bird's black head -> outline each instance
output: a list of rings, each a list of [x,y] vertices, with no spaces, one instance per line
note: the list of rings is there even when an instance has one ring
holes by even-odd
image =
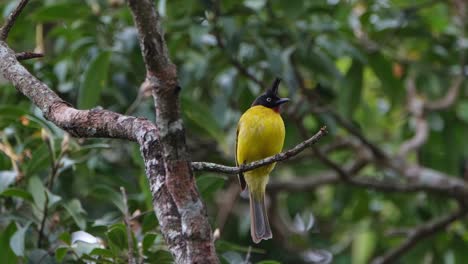
[[[291,99],[285,98],[280,98],[278,95],[278,90],[279,84],[281,80],[280,78],[276,78],[271,87],[264,92],[263,94],[256,98],[252,104],[252,106],[261,105],[275,110],[278,111],[281,104],[288,102]]]

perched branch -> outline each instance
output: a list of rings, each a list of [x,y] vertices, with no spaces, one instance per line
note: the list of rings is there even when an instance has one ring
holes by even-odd
[[[385,255],[378,257],[372,261],[372,264],[378,264],[395,263],[395,261],[422,240],[444,229],[452,223],[462,217],[467,213],[467,210],[461,208],[450,214],[445,216],[439,219],[436,219],[426,223],[411,230],[406,240],[402,244],[386,253]]]
[[[16,53],[15,55],[17,60],[19,61],[31,59],[37,58],[41,58],[44,57],[44,54],[40,53],[28,52],[22,52],[20,53]]]
[[[247,171],[266,165],[279,161],[283,161],[295,156],[304,150],[317,142],[325,135],[328,133],[326,127],[322,127],[315,135],[308,139],[300,143],[293,148],[289,150],[275,155],[258,161],[253,162],[237,167],[226,166],[218,164],[206,162],[192,162],[192,167],[194,171],[207,171],[224,173],[229,174],[236,174]]]
[[[4,26],[0,29],[0,41],[3,41],[7,39],[9,32],[13,26],[16,20],[26,5],[28,4],[29,0],[20,0],[20,1],[16,7],[9,15]]]
[[[75,137],[102,137],[126,139],[134,141],[141,141],[147,132],[156,133],[156,127],[149,120],[121,115],[117,113],[97,108],[89,110],[77,110],[64,101],[45,84],[41,82],[17,61],[15,54],[5,43],[0,41],[0,73],[15,86],[17,90],[29,98],[43,113],[44,117]]]

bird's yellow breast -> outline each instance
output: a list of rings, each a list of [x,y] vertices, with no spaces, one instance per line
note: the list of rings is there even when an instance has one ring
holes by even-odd
[[[252,107],[245,112],[240,119],[238,126],[237,144],[236,157],[239,164],[249,163],[258,160],[274,155],[281,152],[284,143],[285,133],[284,123],[280,115],[272,109],[260,105]],[[245,178],[250,188],[264,188],[268,180],[268,175],[276,164],[271,164],[245,173]]]

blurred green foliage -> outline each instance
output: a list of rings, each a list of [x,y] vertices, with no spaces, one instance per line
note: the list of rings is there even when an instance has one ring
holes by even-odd
[[[286,149],[303,140],[297,124],[301,122],[310,136],[325,124],[332,134],[320,142],[322,146],[349,135],[327,113],[313,114],[310,108],[316,104],[306,94],[315,95],[359,127],[368,138],[390,153],[394,153],[402,142],[413,134],[413,126],[405,109],[404,78],[410,74],[415,74],[419,91],[427,99],[437,99],[445,94],[455,74],[460,71],[460,59],[468,47],[465,26],[457,4],[464,1],[394,0],[355,1],[321,0],[316,1],[272,0],[220,1],[219,10],[215,2],[204,0],[170,1],[154,1],[162,16],[168,47],[179,74],[183,112],[192,159],[233,165],[236,122],[262,88],[243,74],[231,62],[236,61],[253,76],[267,84],[277,76],[284,79],[280,92],[294,101],[283,111],[287,129]],[[135,244],[146,263],[171,263],[172,259],[166,248],[152,209],[152,200],[138,148],[136,144],[115,140],[91,139],[69,139],[8,83],[0,78],[0,253],[3,263],[83,263],[91,260],[100,263],[126,263],[127,238],[123,218],[123,202],[119,187],[123,186],[127,189]],[[279,192],[272,203],[291,230],[297,230],[284,239],[276,232],[273,240],[253,246],[249,233],[247,199],[238,199],[224,223],[222,212],[226,211],[223,201],[235,180],[222,175],[199,173],[196,181],[208,209],[208,215],[214,229],[222,225],[221,238],[215,243],[223,263],[239,263],[248,257],[252,263],[320,263],[329,252],[333,255],[333,263],[365,263],[402,242],[402,237],[387,237],[388,229],[411,227],[447,213],[456,204],[446,198],[422,192],[410,194],[391,194],[352,187],[343,184],[324,186],[304,192]],[[14,50],[45,52],[45,58],[23,62],[27,68],[67,101],[82,109],[100,106],[125,114],[137,96],[145,71],[131,15],[123,0],[48,0],[31,2],[17,21],[7,41]],[[419,161],[424,165],[460,178],[459,164],[468,154],[468,88],[465,82],[454,105],[446,110],[429,113],[430,137],[418,153]],[[457,222],[450,229],[421,242],[404,256],[400,263],[465,263],[467,258],[468,229],[465,223]],[[297,159],[279,164],[272,176],[272,181],[315,176],[327,168],[306,152]],[[146,99],[138,103],[131,114],[153,119],[153,100]],[[352,149],[334,152],[331,157],[342,164],[355,159]],[[363,169],[364,174],[382,178],[397,176],[370,165]],[[3,20],[18,2],[8,0],[0,2],[0,13]],[[44,237],[39,244],[41,222],[45,213]],[[215,32],[219,33],[225,47],[218,47]],[[54,164],[58,165],[56,175],[52,177]],[[48,187],[51,178],[55,179],[52,187]]]

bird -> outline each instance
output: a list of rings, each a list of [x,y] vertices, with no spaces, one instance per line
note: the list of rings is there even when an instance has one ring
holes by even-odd
[[[250,108],[240,117],[237,128],[236,147],[236,165],[238,166],[266,158],[272,156],[281,152],[283,147],[285,135],[285,126],[282,118],[280,114],[280,106],[291,100],[288,98],[280,98],[278,94],[278,90],[281,79],[277,77],[271,86],[263,93],[254,100]],[[250,203],[251,229],[251,235],[253,242],[257,244],[262,240],[272,239],[272,234],[268,219],[265,202],[265,190],[269,179],[269,175],[276,165],[274,163],[241,173],[237,174],[242,191],[248,186]]]

